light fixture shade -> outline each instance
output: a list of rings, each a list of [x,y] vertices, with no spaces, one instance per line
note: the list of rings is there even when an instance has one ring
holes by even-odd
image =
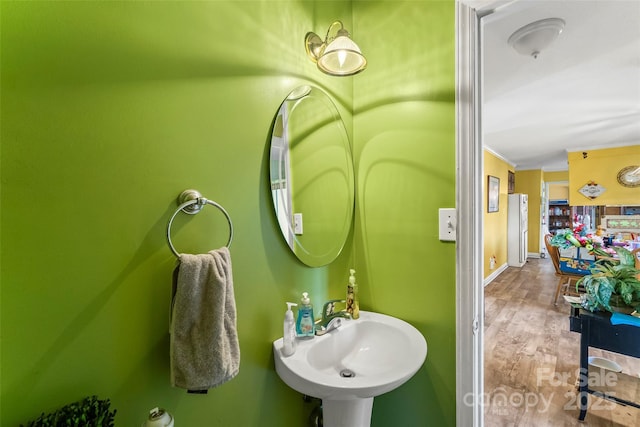
[[[362,54],[360,49],[355,42],[347,36],[338,36],[326,47],[317,62],[317,65],[320,70],[328,74],[342,76],[353,75],[365,69],[367,64],[366,58]]]
[[[345,30],[341,21],[334,21],[331,25],[324,40],[323,40],[316,34],[312,32],[307,33],[305,40],[305,47],[308,55],[321,71],[327,74],[337,76],[348,76],[356,74],[362,71],[366,68],[367,62],[360,49],[356,43],[350,38],[347,30]],[[339,25],[339,30],[335,30]]]
[[[527,24],[514,32],[508,39],[508,44],[514,48],[518,53],[535,58],[539,56],[540,52],[550,45],[559,35],[564,30],[565,21],[559,18],[547,18]]]

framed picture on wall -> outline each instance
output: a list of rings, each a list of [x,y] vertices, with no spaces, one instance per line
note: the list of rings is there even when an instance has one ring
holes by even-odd
[[[487,194],[487,209],[488,213],[499,212],[499,203],[500,183],[500,179],[497,177],[489,175],[488,177]]]
[[[511,171],[508,171],[508,194],[512,194],[515,193],[515,173]]]

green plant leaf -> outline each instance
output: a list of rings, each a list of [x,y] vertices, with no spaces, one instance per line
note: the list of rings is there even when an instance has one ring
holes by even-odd
[[[599,280],[596,296],[599,303],[604,307],[610,310],[610,300],[614,289],[613,285],[609,279],[604,277]]]
[[[77,427],[94,427],[113,426],[117,410],[109,411],[110,403],[109,399],[103,400],[98,399],[97,396],[90,396],[78,402],[71,403],[60,409],[52,413],[45,415],[44,413],[37,419],[28,423],[27,427],[60,427],[64,426]]]
[[[625,248],[621,247],[614,247],[614,249],[617,254],[619,261],[621,265],[634,266],[635,266],[634,254],[630,251]]]

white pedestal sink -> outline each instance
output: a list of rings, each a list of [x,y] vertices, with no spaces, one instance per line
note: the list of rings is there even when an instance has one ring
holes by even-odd
[[[344,320],[340,328],[312,339],[298,340],[296,353],[288,357],[282,355],[282,337],[273,343],[276,372],[287,385],[300,393],[322,399],[323,405],[323,419],[325,427],[369,427],[374,397],[390,391],[400,386],[413,376],[423,364],[427,353],[427,342],[417,329],[405,321],[379,313],[361,311],[359,320]]]

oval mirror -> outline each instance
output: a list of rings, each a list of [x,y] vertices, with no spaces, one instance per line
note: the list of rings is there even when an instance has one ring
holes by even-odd
[[[329,96],[319,88],[304,85],[293,90],[282,103],[273,122],[270,153],[270,174],[271,190],[275,213],[283,236],[290,248],[300,261],[311,267],[323,266],[333,261],[341,252],[351,228],[354,206],[354,175],[350,144],[345,126],[336,107]]]

